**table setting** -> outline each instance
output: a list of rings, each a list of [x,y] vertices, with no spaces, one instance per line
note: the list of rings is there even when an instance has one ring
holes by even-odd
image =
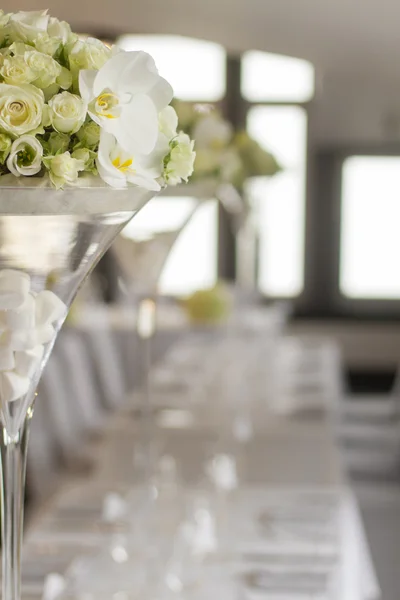
[[[304,417],[297,402],[295,413],[276,410],[276,398],[259,393],[266,384],[261,368],[253,367],[245,389],[235,389],[232,367],[241,357],[246,374],[249,365],[242,357],[249,335],[242,323],[236,330],[198,339],[194,346],[189,335],[183,336],[154,368],[154,380],[161,405],[154,404],[155,470],[149,482],[138,469],[134,456],[141,422],[140,412],[134,411],[135,393],[122,411],[115,414],[98,449],[97,461],[89,477],[63,485],[45,509],[34,518],[27,535],[27,548],[54,548],[54,567],[60,554],[65,568],[53,571],[62,577],[63,588],[57,597],[186,598],[200,600],[218,592],[221,598],[357,599],[379,598],[379,590],[355,501],[343,470],[333,434],[333,418],[328,406],[312,414],[306,401]],[[312,377],[310,364],[319,342],[320,356],[327,342],[296,339],[308,378]],[[314,376],[331,398],[331,373],[324,361],[316,361]],[[293,364],[293,340],[280,333],[281,352],[286,354],[285,364]],[[175,382],[185,383],[171,395],[161,394],[168,372]],[[260,364],[270,355],[257,353]],[[336,353],[326,352],[335,366]],[[286,391],[277,380],[273,389]],[[240,403],[244,393],[248,402]]]

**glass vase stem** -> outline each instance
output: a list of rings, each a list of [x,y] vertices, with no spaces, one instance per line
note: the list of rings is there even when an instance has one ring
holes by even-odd
[[[154,432],[154,421],[151,378],[152,350],[156,327],[156,297],[146,296],[141,299],[138,306],[137,329],[137,333],[139,339],[143,381],[142,379],[141,409],[142,417],[143,461],[145,480],[150,483],[155,474],[156,452],[156,442]]]
[[[29,426],[33,413],[32,406],[28,411],[22,427],[15,435],[10,435],[3,425],[0,437],[1,471],[1,513],[2,535],[2,600],[21,600],[21,556],[23,525],[26,466],[29,431]]]
[[[237,282],[241,288],[249,290],[255,290],[257,283],[257,231],[250,213],[240,226],[236,234],[237,262],[236,270],[237,270],[236,278]]]

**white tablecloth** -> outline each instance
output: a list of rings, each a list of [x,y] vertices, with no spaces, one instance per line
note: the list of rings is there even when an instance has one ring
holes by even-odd
[[[110,533],[101,518],[104,500],[110,492],[124,495],[129,488],[139,495],[140,483],[134,463],[150,432],[153,437],[158,454],[172,457],[178,467],[181,496],[185,498],[204,484],[206,468],[212,458],[219,455],[234,457],[238,483],[226,507],[226,514],[233,527],[232,556],[221,569],[222,577],[203,577],[215,586],[198,599],[218,595],[218,600],[231,600],[235,578],[244,574],[250,578],[254,589],[245,598],[266,597],[270,562],[262,563],[262,556],[294,552],[300,546],[301,552],[297,557],[306,556],[309,562],[326,559],[334,563],[329,600],[376,600],[379,596],[379,590],[357,504],[342,467],[340,453],[336,445],[331,416],[324,402],[316,403],[317,409],[298,410],[293,414],[277,414],[272,397],[260,397],[257,391],[243,403],[252,424],[252,435],[240,439],[233,434],[229,404],[231,397],[221,400],[213,387],[214,394],[203,394],[201,401],[184,386],[174,392],[159,391],[155,396],[156,417],[151,428],[138,417],[138,393],[132,395],[129,407],[115,415],[94,450],[96,464],[84,481],[67,481],[32,522],[27,538],[26,563],[40,562],[40,555],[47,552],[58,560],[59,570],[66,570],[78,548],[92,549],[103,545]],[[286,506],[287,515],[296,510],[305,511],[305,523],[298,517],[294,528],[302,532],[294,535],[292,530],[276,531],[276,514]],[[260,535],[260,516],[264,513],[269,514],[268,523],[275,523],[271,532],[269,525]],[[251,380],[244,393],[250,394],[258,387]],[[255,555],[263,568],[253,564]],[[309,352],[315,354],[315,345],[311,345]],[[323,596],[303,596],[313,600]],[[41,571],[51,568],[46,562]],[[175,366],[177,375],[182,372]]]
[[[243,521],[254,512],[254,506],[266,506],[274,496],[289,499],[301,493],[313,493],[338,498],[340,514],[340,575],[336,583],[338,600],[374,600],[379,598],[379,589],[356,502],[343,474],[339,453],[334,442],[329,418],[322,414],[297,419],[272,415],[256,429],[254,438],[243,446],[237,458],[240,485],[239,492],[242,512],[238,519]],[[59,517],[60,506],[69,507],[74,504],[91,507],[109,490],[118,489],[122,491],[135,481],[133,465],[135,442],[138,438],[137,423],[129,412],[117,416],[98,450],[98,463],[88,482],[67,483],[34,522],[28,534],[28,546],[33,548],[40,544],[64,543],[65,547],[94,547],[104,541],[104,531],[91,526],[86,530],[80,530],[79,525],[67,520],[64,526]],[[182,479],[187,489],[196,484],[205,462],[218,445],[218,437],[212,427],[206,423],[194,424],[187,420],[190,426],[175,428],[170,426],[171,420],[163,419],[169,426],[160,428],[157,435],[162,452],[175,456],[179,462]]]

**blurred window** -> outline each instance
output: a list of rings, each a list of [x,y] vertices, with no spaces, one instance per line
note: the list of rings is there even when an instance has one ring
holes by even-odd
[[[313,98],[315,86],[314,79],[314,66],[306,60],[256,51],[249,51],[244,54],[242,60],[242,83],[241,87],[243,96],[251,102],[286,102],[301,103],[309,101]]]
[[[126,35],[119,38],[116,44],[126,50],[143,50],[152,55],[161,75],[169,81],[174,89],[175,96],[181,100],[194,101],[214,102],[222,99],[225,93],[226,81],[226,53],[223,47],[215,43],[185,37],[165,35]]]
[[[251,183],[251,193],[258,205],[261,231],[259,257],[259,288],[268,296],[294,297],[301,293],[303,286],[305,210],[305,185],[307,138],[307,111],[301,104],[310,100],[314,93],[314,68],[305,60],[249,50],[241,57],[241,91],[237,88],[237,102],[251,101],[247,121],[248,131],[268,150],[275,153],[285,171],[268,180],[262,178]],[[206,41],[170,35],[127,35],[117,39],[117,44],[128,50],[142,49],[150,53],[154,58],[161,74],[171,82],[179,99],[195,102],[217,102],[224,97],[226,90],[226,52],[220,45]],[[161,290],[170,293],[185,293],[214,283],[217,276],[217,230],[218,210],[211,204],[199,209],[188,228],[179,239],[162,276]],[[165,197],[162,202],[169,203],[173,200]]]
[[[258,281],[260,290],[268,296],[285,297],[293,297],[299,295],[303,288],[304,262],[305,196],[306,152],[307,154],[307,114],[304,108],[292,105],[282,106],[257,106],[250,109],[248,114],[247,125],[250,134],[263,146],[275,155],[284,170],[271,178],[260,178],[251,183],[250,192],[253,204],[257,205],[259,224],[259,244]]]
[[[162,195],[155,198],[143,208],[135,218],[123,229],[122,236],[139,241],[149,239],[154,239],[156,243],[153,247],[151,259],[158,261],[161,252],[161,257],[166,257],[166,251],[172,248],[166,262],[159,282],[158,289],[160,293],[171,295],[186,295],[200,288],[212,287],[216,283],[217,273],[217,200],[207,201],[199,205],[195,198],[182,196],[176,197]]]
[[[340,261],[340,271],[339,286],[342,296],[353,299],[400,299],[400,274],[398,260],[400,253],[400,238],[398,230],[400,219],[400,158],[392,156],[351,156],[343,163],[342,178]]]
[[[171,232],[172,234],[180,230],[195,209],[196,205],[196,201],[191,197],[164,197],[161,195],[156,197],[143,208],[128,224],[123,231],[124,236],[132,239],[151,238],[153,234]]]
[[[203,205],[199,206],[194,215],[179,236],[165,265],[159,284],[159,291],[164,294],[183,296],[191,293],[197,290],[212,287],[217,281],[217,255],[218,247],[217,236],[218,208],[217,201],[208,201]],[[164,200],[171,200],[166,198]]]
[[[251,183],[250,192],[258,211],[260,238],[258,264],[258,282],[260,290],[266,295],[274,297],[296,297],[302,292],[304,283],[305,198],[307,157],[307,137],[308,121],[306,108],[302,104],[313,98],[315,85],[313,65],[304,60],[255,51],[249,51],[242,56],[241,94],[254,105],[247,112],[247,130],[267,150],[274,154],[283,168],[282,172],[269,179],[261,178]]]
[[[126,35],[117,40],[118,45],[127,50],[144,50],[152,55],[160,72],[172,85],[176,97],[182,100],[200,102],[215,102],[224,98],[226,87],[226,53],[224,47],[211,42],[178,36],[160,35]],[[164,269],[159,286],[160,291],[165,294],[182,295],[188,294],[198,289],[213,286],[217,278],[217,260],[218,244],[217,240],[218,220],[217,202],[209,202],[196,211],[189,224],[181,234],[175,244]],[[176,210],[176,204],[182,202],[183,198],[162,197],[163,215],[167,209]]]

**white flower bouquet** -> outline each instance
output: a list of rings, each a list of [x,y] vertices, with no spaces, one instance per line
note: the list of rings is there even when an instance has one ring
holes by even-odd
[[[124,188],[132,184],[155,192],[168,184],[175,185],[188,179],[192,172],[195,155],[192,142],[187,134],[179,132],[176,112],[170,105],[174,92],[167,81],[160,76],[151,56],[143,52],[127,52],[115,47],[108,47],[99,40],[92,38],[83,39],[72,32],[69,25],[49,16],[46,11],[23,12],[7,14],[0,10],[0,175],[11,174],[16,177],[47,176],[57,189],[69,185],[79,185],[83,174],[97,175],[107,184],[115,188]]]
[[[223,118],[219,111],[210,105],[193,105],[182,102],[175,102],[175,106],[179,119],[180,124],[186,133],[196,142],[196,157],[193,176],[196,180],[212,178],[225,183],[230,183],[239,188],[243,186],[244,181],[249,177],[272,176],[279,172],[281,168],[274,156],[263,148],[245,131],[235,132],[231,124]]]

